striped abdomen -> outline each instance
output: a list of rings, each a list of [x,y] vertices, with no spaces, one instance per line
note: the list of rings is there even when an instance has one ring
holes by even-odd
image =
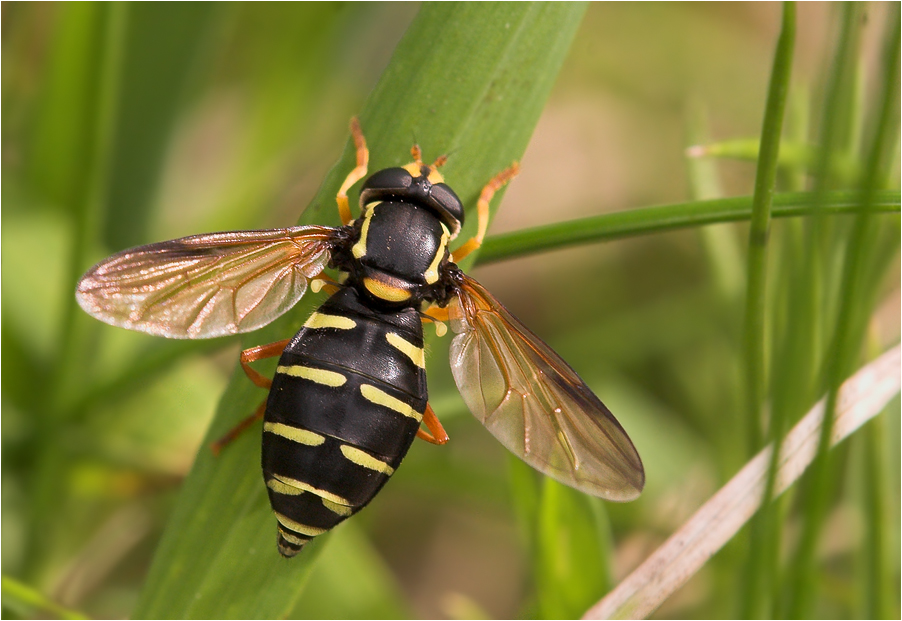
[[[322,534],[366,505],[387,481],[405,455],[417,431],[427,404],[422,328],[418,312],[413,307],[387,313],[376,311],[361,304],[354,289],[346,288],[334,295],[311,317],[282,353],[268,399],[264,423],[262,463],[270,501],[279,523],[279,551],[286,556],[294,556],[311,537]]]

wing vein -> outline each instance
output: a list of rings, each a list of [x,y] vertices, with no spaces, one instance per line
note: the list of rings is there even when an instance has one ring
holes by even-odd
[[[499,441],[529,464],[544,473],[585,492],[613,500],[628,500],[638,496],[644,484],[644,471],[638,454],[622,427],[582,380],[555,352],[524,326],[476,281],[459,272],[457,296],[451,307],[451,325],[456,334],[451,350],[452,373],[465,402],[474,414]]]

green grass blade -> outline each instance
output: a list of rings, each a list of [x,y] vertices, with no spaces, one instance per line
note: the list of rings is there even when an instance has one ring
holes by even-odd
[[[744,267],[738,242],[730,227],[704,227],[699,232],[701,242],[706,254],[706,262],[718,289],[726,300],[737,299],[741,291]],[[718,175],[718,161],[713,158],[687,157],[685,161],[692,200],[718,199],[724,196],[722,185]],[[687,131],[690,143],[699,144],[708,141],[707,116],[700,104],[692,102],[688,116]]]
[[[537,540],[536,544],[537,552],[534,566],[538,617],[546,619],[561,619],[576,618],[610,588],[610,569],[607,562],[610,557],[610,535],[600,500],[587,496],[546,477],[543,481],[538,510]]]
[[[103,223],[104,248],[121,249],[145,243],[165,160],[173,132],[192,90],[192,84],[218,18],[224,7],[221,3],[187,2],[178,4],[140,3],[129,6],[129,25],[122,56],[122,76],[119,91],[119,113],[116,120],[114,149],[118,156],[111,164],[109,191],[109,208]]]
[[[886,451],[887,427],[884,415],[870,422],[859,440],[862,449],[859,453],[864,464],[861,481],[864,508],[866,513],[865,543],[862,555],[863,569],[859,586],[863,595],[862,618],[885,619],[892,617],[892,592],[890,586],[891,569],[893,562],[890,543],[892,527],[887,500],[891,484],[887,475],[891,464]]]
[[[774,60],[762,131],[749,232],[748,278],[746,296],[744,347],[746,359],[746,379],[749,410],[747,414],[747,435],[751,455],[760,448],[761,440],[759,415],[763,406],[766,389],[765,339],[766,279],[771,216],[784,114],[791,72],[795,35],[795,4],[787,1],[783,11],[783,24]]]
[[[610,241],[648,234],[722,223],[748,220],[751,216],[752,197],[746,196],[639,208],[551,224],[488,237],[480,250],[478,261],[480,265],[582,244]],[[819,203],[815,203],[815,196],[809,192],[775,194],[771,216],[778,218],[809,216],[818,213],[834,215],[856,213],[861,210],[861,192],[833,191],[825,194]],[[886,190],[875,194],[872,208],[878,212],[898,213],[900,209],[900,191]]]
[[[760,507],[764,485],[768,475],[772,446],[768,446],[752,459],[708,500],[673,534],[608,594],[584,614],[583,619],[646,618],[687,581],[723,546],[731,540]],[[860,369],[842,385],[843,399],[835,414],[835,434],[831,439],[831,447],[835,447],[884,410],[888,403],[898,398],[900,387],[900,346],[896,346]],[[799,478],[812,463],[825,410],[825,399],[821,399],[783,438],[775,494],[782,494]]]
[[[68,94],[76,105],[83,128],[64,146],[72,151],[59,158],[50,158],[50,170],[59,172],[58,183],[51,186],[51,195],[71,210],[74,223],[74,232],[69,251],[67,282],[74,286],[106,206],[112,148],[112,134],[120,83],[122,48],[127,11],[124,5],[112,3],[106,5],[85,3],[66,8],[60,27],[76,46],[76,61],[56,60],[87,82],[87,86],[77,88],[74,94],[67,89],[74,87],[67,70],[61,70],[46,87],[49,95],[59,92]],[[81,352],[87,348],[89,332],[93,329],[78,320],[75,296],[65,296],[58,333],[60,337],[49,382],[57,387],[55,391],[35,390],[38,432],[42,441],[32,458],[33,483],[29,488],[31,517],[26,542],[26,575],[34,578],[57,536],[64,536],[55,520],[54,510],[64,484],[59,475],[65,460],[58,444],[64,440],[64,422],[74,414],[68,400],[84,380],[86,366],[80,362]],[[48,116],[65,115],[50,103]],[[61,57],[70,51],[62,44],[56,51]],[[36,164],[31,174],[40,174],[40,167]],[[44,147],[39,137],[37,149]]]
[[[748,274],[743,339],[746,405],[746,438],[750,455],[755,453],[761,446],[761,419],[768,387],[766,358],[768,338],[767,313],[767,275],[771,216],[784,116],[791,72],[795,38],[795,2],[786,2],[783,6],[783,21],[773,65],[761,137],[749,234]],[[771,506],[781,438],[783,434],[783,421],[772,419],[769,436],[775,444],[768,473],[764,496],[764,510],[753,524],[751,535],[750,562],[742,617],[748,618],[769,616],[771,589],[765,586],[773,574],[777,554],[772,525],[776,519],[775,508]]]
[[[361,112],[360,119],[371,150],[370,170],[409,162],[409,148],[414,139],[423,147],[426,160],[447,152],[451,156],[443,172],[465,203],[472,205],[482,184],[522,155],[583,12],[584,4],[425,4],[396,51],[392,61]],[[136,617],[279,617],[291,612],[315,557],[326,543],[327,535],[290,562],[279,558],[275,549],[275,523],[267,503],[259,469],[259,436],[250,432],[228,447],[218,459],[202,449],[180,496],[135,613]],[[238,373],[227,391],[208,437],[215,438],[252,410],[265,395]],[[339,165],[331,171],[302,222],[336,222],[334,197],[341,180],[353,166],[353,153],[349,144]],[[295,331],[308,303],[253,337],[253,344],[282,338]],[[465,239],[475,221],[461,235]]]
[[[305,589],[288,618],[396,619],[413,617],[396,578],[376,549],[354,522],[347,522],[339,528],[330,537],[327,552],[321,555]]]
[[[872,197],[883,184],[892,163],[892,151],[898,138],[899,54],[900,37],[897,7],[887,40],[884,61],[884,90],[877,104],[878,110],[868,155],[865,177],[862,181],[864,211],[856,217],[849,239],[840,288],[841,293],[835,328],[825,360],[825,374],[827,393],[825,410],[827,422],[822,427],[817,457],[813,465],[801,539],[794,562],[793,573],[794,589],[790,612],[793,616],[809,616],[815,597],[813,582],[815,549],[822,531],[831,494],[829,454],[832,414],[836,409],[840,385],[859,358],[865,326],[874,304],[874,291],[865,291],[868,270],[879,236],[877,219],[872,210]],[[851,49],[839,53],[836,83],[841,85],[844,67],[851,63]],[[847,15],[847,30],[857,29],[856,13],[849,8]]]

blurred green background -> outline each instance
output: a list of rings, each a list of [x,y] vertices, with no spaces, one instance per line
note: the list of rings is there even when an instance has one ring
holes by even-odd
[[[128,246],[209,231],[293,225],[345,148],[348,118],[359,112],[420,6],[413,3],[140,3],[111,11],[92,3],[5,3],[3,7],[2,332],[2,571],[55,602],[93,617],[125,617],[133,612],[172,507],[235,367],[241,344],[234,338],[192,343],[173,342],[99,325],[74,305],[74,282],[93,262]],[[748,460],[741,347],[748,227],[731,224],[556,251],[477,268],[471,272],[582,375],[629,431],[646,465],[648,484],[641,500],[625,505],[602,503],[541,481],[511,457],[467,413],[450,380],[444,344],[436,343],[428,362],[431,403],[453,440],[443,448],[416,442],[402,468],[368,509],[336,530],[322,546],[292,617],[549,617],[578,615],[636,566]],[[687,161],[684,150],[695,143],[758,138],[781,10],[769,3],[602,3],[590,5],[490,233],[644,206],[752,193],[755,152],[725,149],[735,157]],[[817,551],[815,604],[806,617],[899,616],[899,407],[897,399],[868,441],[856,436],[836,453],[830,507]],[[800,144],[817,144],[841,19],[829,4],[805,3],[798,6],[798,32],[785,134]],[[880,3],[868,5],[855,66],[859,69],[842,160],[827,187],[851,188],[881,86],[880,62],[887,26],[899,15]],[[662,617],[732,617],[741,609],[749,545],[745,531],[657,612]],[[879,352],[899,340],[899,217],[881,215],[873,279],[862,307],[870,316],[865,351]],[[774,222],[770,354],[782,352],[804,225],[797,220]],[[843,253],[826,252],[821,338],[811,346],[811,368],[819,369],[836,305]],[[884,535],[877,609],[861,576],[872,563],[868,534],[876,512]],[[784,556],[792,555],[802,503],[793,491],[782,503]],[[804,189],[811,161],[796,161],[781,170],[782,190]],[[822,394],[809,386],[795,392],[797,418]],[[899,188],[897,110],[894,159],[882,187]],[[837,217],[828,234],[834,249],[852,223]],[[4,590],[4,616],[21,615]],[[877,509],[870,504],[865,479],[876,484]],[[443,146],[422,144],[428,160]],[[109,27],[125,13],[128,27]]]

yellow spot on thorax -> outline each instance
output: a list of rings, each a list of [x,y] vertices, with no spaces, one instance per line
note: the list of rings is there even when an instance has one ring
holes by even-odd
[[[377,298],[391,302],[402,302],[407,300],[411,297],[411,293],[407,290],[392,286],[378,280],[368,277],[363,277],[363,283],[366,289]]]

